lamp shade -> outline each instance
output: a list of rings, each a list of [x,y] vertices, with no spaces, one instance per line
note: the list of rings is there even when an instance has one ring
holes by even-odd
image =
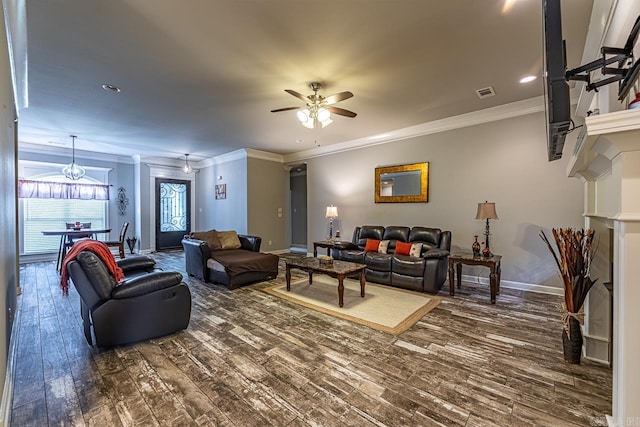
[[[499,219],[496,211],[494,202],[478,203],[476,219]]]
[[[338,214],[337,207],[332,205],[326,208],[326,215],[324,215],[328,218],[333,218],[338,216]]]

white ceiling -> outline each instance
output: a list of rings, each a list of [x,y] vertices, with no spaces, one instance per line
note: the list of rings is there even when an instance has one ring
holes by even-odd
[[[381,134],[431,121],[543,95],[542,78],[526,85],[518,82],[523,75],[542,73],[542,21],[541,0],[322,0],[121,0],[99,1],[73,0],[42,1],[28,0],[27,5],[28,67],[28,107],[19,113],[20,142],[70,146],[70,134],[77,135],[77,149],[125,155],[148,154],[176,158],[190,152],[194,161],[245,148],[285,154]],[[295,111],[271,113],[271,109],[301,105],[301,101],[283,91],[290,88],[308,96],[310,81],[323,82],[322,95],[350,90],[355,96],[336,105],[358,113],[356,118],[334,116],[332,125],[320,130],[307,130],[296,121]],[[580,65],[592,4],[591,0],[562,0],[563,24],[569,68]],[[480,100],[474,90],[492,86],[497,96]],[[110,93],[100,88],[105,82],[122,88],[120,93]]]

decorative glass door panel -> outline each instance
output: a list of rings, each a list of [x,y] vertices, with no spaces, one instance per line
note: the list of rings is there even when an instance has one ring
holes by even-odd
[[[156,250],[172,249],[181,247],[181,241],[184,235],[190,233],[190,181],[156,178]]]

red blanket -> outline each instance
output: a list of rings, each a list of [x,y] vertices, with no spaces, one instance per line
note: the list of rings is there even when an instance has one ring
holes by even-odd
[[[76,259],[77,255],[81,252],[87,250],[92,252],[98,256],[104,263],[116,282],[119,282],[124,279],[124,274],[122,270],[118,265],[108,246],[104,243],[100,241],[89,239],[77,241],[71,248],[63,260],[61,272],[61,287],[64,295],[68,295],[68,289],[69,285],[68,280],[67,264],[71,261]]]

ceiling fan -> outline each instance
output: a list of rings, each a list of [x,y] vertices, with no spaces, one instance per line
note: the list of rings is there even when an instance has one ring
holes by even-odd
[[[351,118],[356,117],[356,113],[345,109],[333,106],[336,103],[350,98],[354,96],[351,92],[347,91],[338,93],[327,97],[317,94],[321,87],[321,83],[313,82],[309,87],[315,92],[311,95],[305,96],[296,91],[289,89],[285,89],[286,92],[304,101],[306,105],[295,107],[289,107],[271,110],[271,112],[277,112],[295,110],[299,110],[296,114],[297,118],[305,127],[312,128],[319,126],[324,127],[331,123],[331,113]]]

